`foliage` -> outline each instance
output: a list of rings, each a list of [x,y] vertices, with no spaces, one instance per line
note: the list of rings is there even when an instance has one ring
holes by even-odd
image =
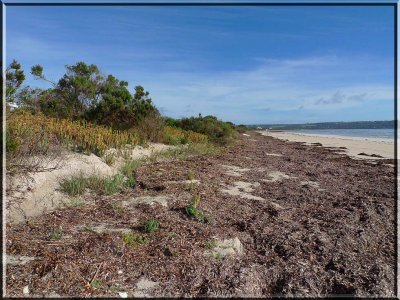
[[[98,194],[111,195],[116,193],[122,190],[124,186],[124,177],[120,174],[116,174],[109,176],[101,177],[93,175],[87,178],[87,187],[92,190]]]
[[[122,238],[124,243],[129,246],[142,245],[148,243],[149,240],[145,236],[137,234],[137,233],[130,232],[124,233],[122,233]]]
[[[93,279],[90,283],[90,284],[92,287],[97,289],[101,287],[101,281],[97,279]]]
[[[70,117],[74,119],[82,118],[87,110],[96,104],[101,96],[100,89],[103,78],[97,66],[93,65],[88,65],[83,62],[79,62],[74,65],[66,65],[66,72],[60,80],[56,84],[47,79],[43,74],[43,67],[39,65],[36,65],[31,68],[31,74],[35,76],[36,79],[41,79],[49,82],[53,84],[53,88],[51,92],[53,96],[50,100],[44,103],[44,111],[47,111],[58,117]]]
[[[63,233],[62,229],[58,229],[60,230],[56,230],[49,233],[49,239],[52,240],[60,240],[62,238],[63,234]]]
[[[76,176],[73,176],[69,179],[65,179],[60,183],[61,191],[71,196],[82,195],[86,188],[87,188],[99,194],[109,195],[114,194],[122,190],[125,185],[124,175],[118,174],[102,177],[93,175],[85,177],[82,173]]]
[[[137,124],[135,128],[139,136],[142,143],[147,143],[148,141],[157,142],[163,142],[163,133],[164,123],[158,112],[153,111],[149,111],[146,116],[140,117],[140,121],[137,121]]]
[[[112,166],[115,162],[115,157],[113,153],[109,153],[104,156],[104,160],[107,165]]]
[[[217,243],[216,239],[212,238],[211,238],[207,240],[205,244],[205,247],[208,249],[212,249],[216,247]]]
[[[205,216],[203,211],[199,208],[200,201],[200,197],[201,196],[197,195],[192,199],[192,201],[185,209],[188,216],[195,218],[202,222],[206,221],[205,220]]]
[[[186,131],[178,128],[169,126],[165,126],[164,129],[164,137],[163,141],[168,144],[174,145],[178,145],[190,143],[205,143],[208,141],[208,137],[206,135],[199,133],[194,132],[190,130]]]
[[[173,126],[186,130],[189,130],[194,132],[203,134],[208,136],[208,139],[213,142],[221,145],[225,145],[230,143],[234,138],[236,134],[235,127],[232,123],[219,120],[214,116],[209,116],[203,117],[200,115],[197,117],[185,118],[178,120],[167,119],[166,123]]]
[[[125,131],[123,132],[106,127],[96,125],[82,121],[72,121],[65,119],[58,119],[45,116],[41,114],[34,115],[28,112],[12,112],[7,119],[7,128],[9,136],[9,148],[15,148],[18,143],[20,143],[24,136],[29,135],[37,138],[46,135],[64,144],[77,151],[91,152],[100,155],[109,147],[120,148],[128,144],[137,145],[137,135],[131,132]]]
[[[125,184],[126,187],[131,187],[131,188],[135,187],[136,183],[136,171],[137,169],[140,165],[140,161],[136,160],[126,160],[121,169],[121,173],[127,177]]]
[[[103,188],[99,191],[97,191],[101,193],[99,194],[111,195],[116,193],[120,191],[124,186],[124,177],[120,174],[115,174],[117,175],[109,176],[103,178]]]
[[[145,222],[143,226],[145,232],[151,233],[154,232],[158,230],[160,225],[158,221],[154,219],[150,219]]]
[[[6,101],[10,103],[15,101],[16,99],[16,95],[19,88],[24,81],[25,80],[25,76],[24,72],[21,67],[21,64],[19,63],[14,59],[11,63],[6,69],[6,91],[5,95],[6,97]]]
[[[61,191],[71,196],[75,196],[83,194],[87,186],[87,181],[81,172],[78,176],[74,176],[69,179],[64,179],[66,180],[61,181],[60,185]]]
[[[118,140],[121,135],[125,135],[124,139],[132,140],[130,144],[144,143],[148,141],[159,142],[175,145],[181,145],[189,143],[205,143],[209,141],[221,145],[225,145],[232,141],[236,133],[234,124],[222,121],[213,116],[184,118],[180,120],[169,118],[163,118],[153,103],[149,93],[140,85],[136,85],[132,94],[128,89],[128,82],[118,79],[112,75],[104,75],[96,65],[79,62],[73,65],[65,65],[66,72],[58,81],[54,82],[45,77],[42,65],[33,65],[30,72],[36,79],[45,81],[51,84],[51,88],[43,89],[26,87],[15,94],[25,78],[21,65],[14,61],[8,69],[7,78],[7,88],[20,105],[20,110],[28,110],[41,118],[45,116],[53,118],[47,121],[51,123],[59,122],[62,126],[71,125],[69,118],[76,122],[71,126],[80,130],[87,129],[93,134],[77,134],[75,129],[73,134],[57,128],[52,134],[58,137],[61,131],[61,140],[65,140],[64,135],[67,135],[68,141],[76,150],[86,151],[101,154],[106,148],[113,147],[114,142],[108,141],[115,135]],[[101,128],[105,138],[97,132],[93,132],[95,128]],[[8,143],[12,149],[12,143]],[[108,133],[104,132],[107,127]]]
[[[83,62],[78,62],[74,65],[66,65],[66,72],[58,82],[54,83],[47,79],[43,74],[43,67],[39,65],[31,67],[31,73],[36,79],[40,79],[52,83],[53,88],[41,92],[34,102],[29,98],[29,107],[40,108],[40,111],[47,115],[55,117],[78,119],[83,119],[97,124],[110,126],[115,129],[123,130],[132,128],[139,125],[149,116],[159,116],[159,112],[153,104],[148,91],[138,84],[135,88],[135,92],[132,96],[128,89],[128,82],[120,80],[112,75],[106,75],[102,74],[97,66],[92,64],[89,65]]]
[[[187,175],[188,180],[194,180],[195,178],[194,172],[191,170],[188,171],[188,177]]]
[[[239,125],[235,127],[236,131],[238,131],[240,133],[244,133],[250,129],[245,125]]]

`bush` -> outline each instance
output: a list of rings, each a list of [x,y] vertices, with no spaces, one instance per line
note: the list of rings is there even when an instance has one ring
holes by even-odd
[[[238,131],[240,133],[244,133],[249,130],[247,126],[245,125],[239,125],[235,127],[236,131]]]
[[[123,132],[106,127],[92,124],[82,121],[72,121],[65,119],[58,119],[45,116],[41,114],[34,115],[28,112],[19,112],[11,113],[7,119],[7,127],[10,139],[18,140],[22,140],[26,139],[26,135],[33,136],[36,140],[41,141],[54,140],[67,146],[77,151],[91,152],[100,155],[108,148],[119,148],[123,147],[127,144],[135,145],[138,141],[137,135],[131,132],[125,131]]]
[[[210,141],[220,145],[226,145],[230,143],[234,139],[236,134],[235,127],[232,123],[228,122],[224,122],[220,120],[213,116],[209,116],[203,117],[199,116],[199,117],[184,118],[180,120],[167,119],[166,123],[185,130],[206,135]]]
[[[122,233],[122,238],[124,243],[129,246],[142,245],[148,243],[149,240],[144,236],[143,235],[139,235],[135,233],[131,232],[127,232],[129,233]]]
[[[164,143],[174,145],[178,145],[190,143],[206,143],[208,140],[207,136],[203,134],[194,132],[189,130],[190,131],[183,130],[175,127],[167,126],[164,129],[164,140],[163,138]]]
[[[160,225],[158,221],[154,219],[153,219],[146,221],[143,226],[144,227],[144,231],[150,233],[157,231],[159,229],[159,225]]]
[[[200,196],[198,195],[196,195],[193,199],[191,203],[185,209],[188,216],[195,218],[200,221],[203,222],[207,221],[203,211],[198,207],[200,203]]]
[[[145,116],[143,116],[135,127],[136,131],[140,137],[141,141],[145,143],[145,142],[149,141],[154,142],[163,142],[163,138],[164,122],[160,115],[156,112],[150,112]]]

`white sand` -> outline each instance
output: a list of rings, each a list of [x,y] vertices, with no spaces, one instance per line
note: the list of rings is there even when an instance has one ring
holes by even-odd
[[[339,136],[307,135],[298,133],[278,132],[257,131],[263,135],[293,142],[303,142],[310,145],[313,143],[320,143],[325,147],[331,147],[335,148],[342,147],[346,147],[345,152],[343,152],[351,157],[359,159],[378,159],[375,157],[357,155],[360,153],[365,153],[369,155],[374,154],[382,156],[384,158],[394,158],[394,142],[390,140],[367,139]]]
[[[18,223],[22,222],[29,218],[34,217],[53,210],[61,206],[66,205],[73,199],[60,191],[59,186],[60,182],[64,179],[70,178],[81,173],[86,176],[94,174],[101,176],[106,176],[118,173],[120,168],[124,161],[124,157],[120,156],[115,157],[115,162],[111,167],[104,162],[104,159],[93,154],[87,155],[76,153],[68,153],[63,159],[61,165],[54,170],[32,174],[32,181],[28,183],[24,181],[20,181],[20,190],[13,195],[21,197],[21,204],[17,205],[13,205],[8,209],[6,218],[7,222]],[[126,150],[128,155],[132,159],[139,159],[148,157],[157,152],[162,152],[174,147],[168,145],[153,143],[149,143],[148,147],[137,146]],[[114,153],[118,155],[118,151],[114,149],[110,149],[107,153]],[[9,180],[17,182],[21,180],[20,178],[12,178]]]

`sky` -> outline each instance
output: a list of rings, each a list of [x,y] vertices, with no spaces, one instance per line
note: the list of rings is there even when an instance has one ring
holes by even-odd
[[[338,121],[389,120],[394,119],[394,66],[394,28],[393,7],[363,6],[325,7],[321,6],[195,7],[85,7],[7,6],[6,11],[6,59],[9,64],[14,58],[21,63],[27,78],[25,84],[34,87],[46,87],[45,83],[36,80],[28,73],[32,65],[41,64],[47,78],[57,82],[65,72],[65,65],[72,65],[79,61],[97,65],[104,74],[112,74],[119,79],[128,81],[131,92],[138,83],[149,91],[154,103],[164,115],[177,118],[212,114],[224,120],[240,124],[302,123]]]

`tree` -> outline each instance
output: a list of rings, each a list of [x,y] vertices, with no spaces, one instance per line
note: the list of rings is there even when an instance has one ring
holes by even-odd
[[[25,80],[25,76],[24,72],[21,67],[21,64],[20,64],[14,59],[11,64],[7,67],[6,72],[6,101],[10,103],[15,102],[17,93],[18,90],[24,81]]]
[[[72,66],[66,65],[67,72],[58,82],[57,84],[47,79],[43,74],[43,67],[39,65],[36,65],[31,68],[31,73],[37,78],[49,82],[53,84],[53,90],[47,92],[48,99],[44,105],[45,109],[53,110],[53,114],[54,114],[60,117],[70,117],[74,119],[80,118],[84,116],[87,110],[96,105],[101,97],[100,89],[101,89],[104,78],[101,74],[97,66],[91,64],[90,66],[83,62],[79,62]]]
[[[150,115],[159,116],[159,112],[157,108],[153,105],[152,100],[149,95],[149,92],[144,90],[143,86],[137,85],[135,88],[135,93],[133,97],[133,107],[135,115],[135,123],[137,124],[141,122],[146,116]]]
[[[149,115],[154,120],[160,116],[159,112],[153,104],[148,91],[139,85],[135,87],[135,92],[132,96],[128,89],[128,82],[119,80],[112,75],[104,76],[96,65],[89,65],[83,62],[79,62],[74,65],[66,66],[66,72],[60,80],[56,83],[49,80],[43,75],[43,67],[37,64],[31,68],[31,73],[38,79],[52,83],[53,87],[40,93],[35,101],[36,105],[30,104],[33,107],[40,107],[41,111],[48,115],[59,117],[68,117],[74,119],[85,119],[100,124],[111,126],[118,129],[127,129],[136,126]]]
[[[123,129],[132,127],[134,117],[134,113],[132,105],[133,101],[132,96],[127,88],[128,84],[126,81],[120,81],[112,75],[108,75],[107,79],[103,82],[99,92],[100,96],[100,100],[95,105],[88,109],[85,118],[96,123],[110,126],[114,128]]]

